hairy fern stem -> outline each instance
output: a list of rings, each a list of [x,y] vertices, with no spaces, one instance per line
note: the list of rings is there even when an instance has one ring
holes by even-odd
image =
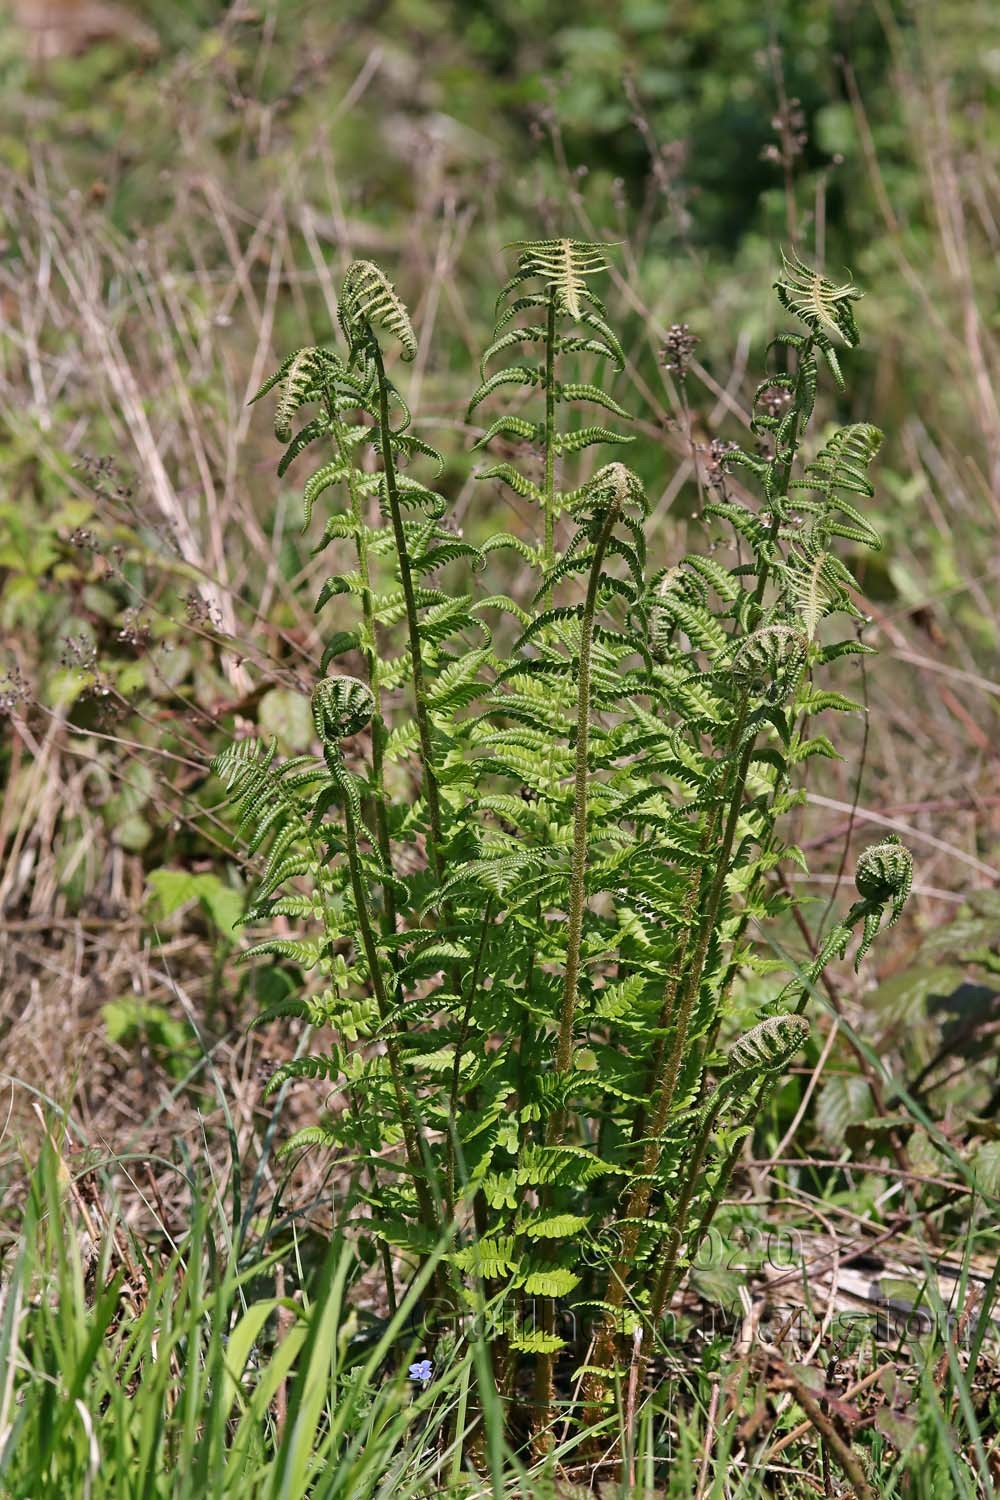
[[[465,1003],[455,1047],[448,1104],[448,1139],[445,1180],[445,1200],[450,1218],[454,1215],[455,1201],[456,1153],[462,1058],[469,1033],[472,1010],[476,999],[493,911],[493,902],[487,902],[473,968],[468,983]]]
[[[701,1155],[693,1174],[689,1174],[684,1190],[685,1201],[677,1203],[680,1211],[672,1227],[669,1245],[651,1298],[650,1319],[655,1329],[679,1284],[678,1259],[692,1197],[692,1192],[707,1144],[707,1136],[701,1143]],[[687,1259],[692,1261],[703,1243],[719,1206],[725,1195],[743,1145],[743,1137],[741,1133],[728,1153],[719,1172],[710,1198],[704,1207],[695,1230],[689,1241]],[[763,1086],[755,1086],[751,1091],[750,1100],[738,1120],[738,1129],[750,1124],[760,1111]]]
[[[563,995],[555,1059],[555,1072],[562,1076],[572,1072],[574,1023],[576,1012],[586,887],[588,790],[589,778],[588,758],[591,708],[590,693],[591,660],[595,612],[605,553],[621,507],[615,497],[610,503],[595,542],[582,618],[578,664],[576,742],[573,818],[573,840]],[[545,1351],[537,1356],[535,1405],[538,1437],[544,1449],[548,1448],[553,1390],[553,1355]],[[567,1118],[567,1104],[561,1099],[549,1120],[548,1145],[558,1146],[563,1140]],[[547,1298],[542,1310],[541,1331],[551,1334],[554,1327],[554,1305]]]
[[[380,677],[377,629],[373,604],[369,552],[366,534],[367,519],[359,492],[356,475],[340,434],[334,426],[337,457],[347,474],[347,485],[356,540],[356,551],[362,588],[361,606],[367,641],[365,655],[374,705],[371,727],[372,757],[373,812],[378,849],[387,878],[383,883],[383,920],[386,933],[395,932],[397,924],[397,910],[392,878],[392,854],[387,815],[384,764],[385,730]],[[329,415],[333,418],[332,409],[328,401]]]
[[[661,1271],[654,1289],[651,1306],[654,1326],[673,1291],[674,1274],[693,1197],[712,1131],[729,1090],[724,1084],[718,1086],[703,1113],[700,1128],[686,1165],[682,1187],[672,1207],[672,1224],[663,1255]]]
[[[543,566],[546,572],[552,569],[555,559],[554,538],[555,442],[555,374],[556,302],[554,293],[550,291],[546,317],[544,389],[545,395],[544,444],[544,485],[543,494],[544,516],[544,533]]]
[[[390,1008],[369,912],[364,878],[359,855],[357,820],[349,796],[344,796],[344,806],[346,850],[359,934],[379,1012],[384,1024],[389,1022]],[[412,1175],[422,1219],[426,1228],[436,1234],[439,1228],[433,1202],[427,1189],[419,1142],[418,1128],[407,1091],[398,1044],[391,1028],[386,1024],[386,1049],[408,1164]]]
[[[559,1075],[571,1072],[574,1021],[577,1004],[584,908],[586,892],[588,796],[589,774],[588,760],[591,706],[591,659],[596,605],[605,553],[618,515],[617,504],[611,503],[595,543],[582,619],[578,665],[572,860],[570,878],[565,972],[554,1068]],[[552,1116],[549,1133],[549,1144],[559,1144],[565,1128],[565,1110],[561,1108]]]
[[[688,1029],[701,984],[705,961],[725,887],[737,824],[742,806],[747,774],[753,751],[752,739],[740,754],[732,786],[728,793],[728,813],[722,840],[718,850],[712,853],[713,872],[708,894],[700,919],[696,944],[690,967],[682,985],[671,1044],[657,1087],[658,1106],[656,1118],[666,1120],[674,1100],[687,1041]],[[748,701],[744,696],[738,712],[732,739],[738,744],[748,713]]]
[[[439,792],[435,769],[419,621],[409,554],[399,497],[392,447],[389,408],[389,391],[380,344],[373,336],[371,343],[371,353],[375,368],[378,391],[380,438],[386,486],[386,495],[394,537],[406,613],[407,633],[411,660],[415,719],[418,731],[424,791],[430,827],[431,861],[438,879],[444,879],[443,842]]]

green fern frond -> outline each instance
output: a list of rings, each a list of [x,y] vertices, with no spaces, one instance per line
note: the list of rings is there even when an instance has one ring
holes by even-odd
[[[509,1336],[509,1346],[514,1352],[538,1356],[553,1354],[566,1347],[566,1341],[557,1335],[546,1333],[540,1330],[518,1331]]]
[[[328,1055],[311,1055],[289,1060],[275,1069],[264,1088],[263,1097],[268,1098],[288,1081],[301,1078],[322,1079],[332,1082],[338,1079],[342,1072],[342,1063],[339,1052]]]
[[[281,380],[281,392],[274,416],[274,433],[279,442],[288,443],[291,437],[291,418],[301,406],[318,397],[336,362],[335,356],[317,348],[309,347],[298,350],[284,365],[276,378]],[[273,379],[264,385],[253,399],[255,401],[275,383]]]
[[[482,550],[467,543],[453,541],[447,541],[425,552],[415,554],[410,561],[413,573],[422,575],[430,573],[459,559],[468,559],[478,572],[485,564],[485,558]]]
[[[602,344],[606,346],[608,353],[613,360],[618,371],[623,371],[625,367],[625,358],[623,349],[614,331],[603,317],[591,306],[582,311],[579,320],[582,324],[597,333]]]
[[[655,650],[665,651],[669,643],[669,630],[678,626],[689,639],[693,648],[705,651],[715,660],[724,654],[729,644],[728,636],[719,621],[705,609],[686,600],[671,592],[665,592],[653,601],[652,609],[651,640]]]
[[[807,561],[805,568],[788,573],[788,577],[795,606],[807,641],[813,642],[819,624],[833,604],[834,598],[825,571],[830,555],[824,551]]]
[[[581,1276],[566,1268],[552,1267],[528,1272],[516,1280],[520,1284],[527,1295],[554,1298],[566,1296],[580,1284]]]
[[[566,1240],[579,1236],[586,1230],[590,1222],[590,1216],[583,1216],[564,1213],[542,1213],[529,1217],[518,1225],[519,1233],[531,1240],[561,1239]]]
[[[841,694],[822,690],[812,689],[802,693],[797,704],[800,713],[810,716],[814,716],[826,710],[832,710],[842,712],[865,712],[864,705]]]
[[[304,510],[303,531],[309,527],[316,499],[329,487],[340,483],[351,477],[354,471],[347,465],[335,461],[325,465],[308,480],[303,491],[303,506]],[[330,539],[329,534],[325,540]]]
[[[862,515],[839,491],[845,491],[870,499],[876,493],[867,472],[883,441],[882,431],[870,423],[854,423],[836,430],[816,458],[805,468],[803,480],[793,483],[792,490],[809,490],[822,494],[824,502],[815,525],[815,530],[825,536],[840,536],[879,551],[882,544],[878,533]],[[846,518],[847,524],[837,519],[837,512]]]
[[[571,432],[557,435],[554,440],[554,450],[560,458],[580,451],[589,446],[596,444],[623,444],[635,441],[634,434],[619,434],[604,426],[590,425]]]
[[[817,480],[815,487],[827,490],[843,488],[871,499],[874,489],[867,475],[867,470],[881,447],[884,437],[882,431],[873,424],[862,422],[841,427],[834,432],[820,453],[805,469],[806,480]]]
[[[486,430],[473,446],[476,449],[486,446],[492,438],[498,435],[515,437],[527,442],[537,443],[541,441],[543,434],[543,425],[511,414],[498,417]]]
[[[681,561],[681,565],[703,578],[725,603],[731,604],[738,598],[740,591],[739,584],[730,571],[713,558],[688,553]]]
[[[315,1125],[301,1128],[279,1148],[278,1155],[280,1160],[300,1150],[319,1145],[327,1150],[336,1149],[339,1144],[339,1136],[337,1131],[331,1127]]]
[[[544,327],[533,325],[526,325],[506,332],[495,338],[482,354],[480,364],[480,372],[481,380],[486,381],[486,367],[493,358],[509,349],[525,343],[534,343],[544,341],[546,334]]]
[[[327,435],[327,422],[325,418],[316,418],[305,425],[299,432],[292,436],[277,466],[278,477],[283,477],[292,463],[310,444]]]
[[[531,1145],[525,1148],[516,1175],[517,1184],[524,1186],[540,1186],[585,1187],[596,1179],[606,1175],[624,1175],[624,1169],[616,1164],[603,1161],[591,1152],[579,1147]]]
[[[471,1274],[476,1274],[488,1280],[495,1280],[510,1274],[515,1270],[520,1262],[520,1254],[514,1235],[492,1238],[483,1238],[474,1243],[450,1254],[449,1261],[460,1269]]]
[[[371,261],[356,260],[348,267],[341,290],[339,318],[353,358],[363,349],[366,339],[373,337],[375,328],[383,330],[400,345],[403,359],[409,361],[415,358],[417,350],[416,339],[406,307],[383,271]]]
[[[509,463],[503,462],[491,466],[478,472],[475,477],[480,480],[493,479],[500,480],[521,497],[540,502],[542,498],[541,491]]]
[[[775,289],[782,304],[804,322],[815,333],[828,332],[841,339],[848,348],[856,347],[859,337],[852,306],[863,295],[851,280],[838,286],[813,269],[807,266],[794,254],[787,256],[782,252],[783,275],[775,282]]]
[[[555,399],[560,402],[581,401],[600,406],[623,419],[629,419],[630,414],[614,399],[594,384],[582,382],[556,383]]]
[[[576,321],[580,321],[584,310],[584,299],[588,297],[587,278],[607,270],[605,247],[596,243],[570,239],[554,239],[543,241],[516,241],[512,247],[520,251],[518,266],[522,276],[538,277],[553,295],[560,310]]]
[[[756,549],[760,548],[767,542],[767,532],[759,517],[745,506],[729,501],[712,501],[705,505],[702,513],[704,517],[716,517],[728,521],[738,533]]]
[[[302,969],[307,971],[315,966],[322,958],[323,948],[322,944],[314,940],[290,939],[277,937],[264,940],[238,954],[238,962],[243,963],[249,962],[258,957],[268,955],[286,958]],[[306,873],[308,866],[303,866],[300,873]]]
[[[519,365],[508,367],[499,371],[481,384],[470,399],[467,409],[467,415],[471,415],[478,405],[492,393],[506,385],[515,384],[529,386],[537,386],[543,382],[544,376],[539,370],[528,366]]]

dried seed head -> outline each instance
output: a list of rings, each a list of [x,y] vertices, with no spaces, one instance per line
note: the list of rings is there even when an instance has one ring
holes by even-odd
[[[661,360],[665,369],[682,381],[686,378],[690,362],[699,340],[686,323],[674,323],[669,329],[661,351]]]
[[[708,446],[701,449],[705,456],[704,464],[706,481],[711,488],[725,494],[725,484],[730,456],[739,450],[739,446],[736,442],[714,438]]]
[[[16,663],[12,662],[0,676],[0,718],[13,713],[30,698],[28,685]]]
[[[129,608],[124,611],[121,628],[118,633],[118,640],[125,644],[130,646],[138,653],[144,652],[149,646],[151,638],[151,629],[148,623],[142,617],[139,610],[134,608]]]
[[[791,404],[793,394],[788,390],[776,384],[765,389],[758,398],[758,403],[768,417],[775,419],[783,415]]]

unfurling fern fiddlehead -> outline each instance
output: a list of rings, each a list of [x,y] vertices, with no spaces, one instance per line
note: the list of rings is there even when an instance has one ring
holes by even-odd
[[[482,382],[469,403],[470,416],[481,402],[500,389],[514,384],[540,389],[544,396],[544,421],[532,422],[519,415],[502,416],[493,422],[477,443],[478,448],[500,435],[542,447],[543,481],[539,487],[507,461],[480,471],[479,479],[496,478],[542,506],[544,534],[540,562],[546,573],[555,563],[554,525],[559,510],[572,499],[559,493],[556,484],[556,462],[593,444],[632,442],[632,437],[593,423],[562,434],[557,429],[557,406],[569,403],[595,404],[621,419],[629,414],[595,383],[559,380],[558,364],[570,355],[591,355],[621,371],[624,367],[623,351],[607,320],[604,306],[591,288],[589,279],[607,268],[603,246],[571,239],[518,243],[519,258],[516,272],[499,294],[494,338],[482,358]],[[514,364],[486,378],[486,367],[492,359],[510,349],[541,343],[544,349],[542,365]],[[543,312],[545,323],[523,322],[522,317]],[[558,332],[565,321],[578,332]]]
[[[854,966],[858,971],[882,924],[886,906],[891,906],[887,927],[891,927],[898,921],[912,886],[913,874],[912,855],[895,834],[889,834],[881,843],[871,846],[859,856],[856,871],[856,887],[861,899],[852,906],[841,922],[831,929],[812,964],[786,987],[787,991],[800,982],[803,986],[798,1009],[804,1008],[812,986],[833,957],[843,957],[854,927],[861,921],[863,925],[862,938],[855,955]]]

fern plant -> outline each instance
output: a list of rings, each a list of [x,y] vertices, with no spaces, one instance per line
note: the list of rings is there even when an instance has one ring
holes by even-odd
[[[345,349],[306,348],[289,357],[258,395],[275,388],[281,474],[306,450],[321,449],[322,465],[304,482],[305,527],[328,509],[318,547],[352,548],[353,566],[325,583],[316,609],[337,608],[312,700],[317,754],[282,762],[256,739],[233,744],[214,764],[234,807],[234,834],[261,865],[247,923],[283,918],[307,924],[302,937],[266,937],[245,952],[295,965],[301,990],[257,1022],[295,1016],[330,1034],[320,1050],[279,1066],[267,1091],[296,1078],[323,1078],[344,1102],[286,1145],[337,1148],[371,1211],[361,1228],[378,1242],[391,1307],[398,1279],[439,1256],[425,1310],[431,1347],[456,1319],[488,1331],[497,1389],[511,1398],[523,1360],[533,1360],[533,1441],[547,1447],[569,1312],[594,1331],[583,1395],[599,1412],[639,1332],[647,1351],[736,1167],[741,1143],[811,1031],[804,1014],[823,967],[843,954],[860,925],[859,963],[887,912],[896,921],[912,879],[909,853],[890,838],[861,856],[857,900],[802,971],[793,972],[749,1031],[733,1035],[734,996],[741,976],[775,969],[762,936],[792,902],[777,872],[803,857],[780,836],[811,757],[837,754],[815,718],[859,706],[819,681],[830,662],[869,649],[835,623],[859,617],[845,546],[880,545],[863,509],[881,434],[865,423],[837,429],[808,450],[821,358],[841,384],[838,346],[856,347],[856,291],[789,259],[775,285],[780,304],[801,326],[778,336],[771,350],[789,365],[761,381],[754,403],[755,450],[728,453],[760,493],[729,485],[705,506],[705,521],[732,531],[740,548],[732,567],[700,552],[648,568],[643,484],[621,461],[587,468],[590,447],[632,438],[601,424],[565,424],[578,402],[627,418],[598,375],[625,362],[595,289],[606,247],[558,239],[521,244],[470,409],[512,392],[540,402],[497,414],[475,446],[506,444],[505,455],[482,472],[539,507],[535,533],[494,535],[477,550],[443,521],[445,501],[407,468],[438,455],[414,433],[390,364],[417,351],[408,311],[380,268],[362,260],[347,269],[339,306]],[[481,581],[494,551],[514,548],[535,570],[530,597],[487,592]],[[521,361],[487,373],[493,359],[516,350]]]

